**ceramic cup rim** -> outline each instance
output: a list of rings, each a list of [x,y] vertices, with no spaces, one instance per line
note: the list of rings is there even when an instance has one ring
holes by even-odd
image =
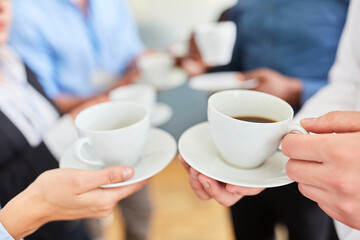
[[[230,121],[239,123],[240,122],[245,124],[254,125],[267,125],[265,126],[274,125],[279,125],[289,121],[293,119],[294,115],[294,111],[290,104],[285,101],[282,99],[273,95],[257,91],[251,90],[223,90],[225,91],[220,91],[213,94],[209,97],[208,102],[208,108],[215,113]],[[213,104],[216,98],[217,98],[221,95],[229,94],[233,94],[235,93],[241,93],[257,95],[259,96],[271,98],[280,103],[289,110],[289,116],[285,119],[283,119],[279,121],[267,123],[252,122],[236,119],[223,113],[216,108]]]
[[[136,83],[126,86],[119,87],[114,89],[110,91],[109,96],[110,99],[116,99],[116,95],[120,93],[127,92],[127,90],[134,91],[154,91],[156,92],[155,88],[151,85],[146,83]]]
[[[101,133],[112,133],[126,131],[130,130],[137,127],[139,125],[141,125],[149,119],[149,111],[146,107],[141,104],[135,102],[123,100],[118,100],[120,101],[110,101],[102,103],[97,104],[89,107],[81,111],[77,116],[75,120],[75,124],[76,128],[83,132],[94,133],[92,134]],[[105,106],[106,105],[110,105],[127,106],[132,105],[130,106],[136,107],[140,109],[145,112],[144,116],[138,121],[128,126],[121,128],[109,130],[93,130],[86,127],[81,126],[80,121],[81,123],[82,118],[91,111],[96,111],[93,109],[97,109]]]
[[[235,26],[236,28],[236,25],[231,21],[220,21],[222,22],[209,23],[205,23],[201,24],[196,27],[195,32],[197,34],[207,34],[211,32],[212,34],[214,31],[225,30],[231,29],[230,30],[232,31]]]
[[[165,52],[153,52],[155,53],[150,53],[139,58],[139,62],[138,60],[137,65],[138,66],[140,70],[146,70],[150,69],[154,67],[154,62],[153,64],[154,58],[158,63],[160,62],[161,63],[160,66],[155,64],[156,67],[159,68],[165,68],[170,67],[174,65],[174,60],[171,56],[171,55]]]

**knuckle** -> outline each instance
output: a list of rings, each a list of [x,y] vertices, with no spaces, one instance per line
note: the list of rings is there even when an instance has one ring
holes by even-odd
[[[293,137],[292,134],[287,134],[283,139],[281,149],[284,155],[290,157],[292,154],[292,152],[294,148],[291,146],[293,145],[292,142]]]
[[[110,171],[108,175],[109,181],[112,184],[117,183],[122,181],[122,176],[120,175],[114,171]]]
[[[289,145],[289,142],[287,137],[286,135],[282,143],[281,150],[284,155],[289,157],[291,153],[291,149]]]
[[[297,171],[296,170],[296,165],[291,159],[287,162],[286,167],[286,172],[288,176],[290,179],[294,179],[296,175]]]
[[[204,193],[196,192],[196,194],[198,197],[199,198],[202,200],[209,200],[212,198],[210,196]]]
[[[117,202],[115,198],[116,197],[108,197],[105,199],[103,199],[99,207],[100,210],[103,211],[107,211],[113,209],[113,208],[116,204]]]
[[[325,117],[332,118],[336,117],[340,114],[342,113],[339,111],[330,111],[332,112],[329,112],[323,116]]]
[[[340,215],[345,216],[348,218],[352,218],[350,217],[355,213],[357,209],[356,204],[354,204],[354,202],[348,199],[342,199],[341,204],[340,201],[337,205],[338,210],[339,208],[340,214]]]
[[[191,185],[191,186],[193,190],[193,191],[198,192],[204,192],[205,194],[205,191],[201,185],[199,184],[195,184]]]
[[[333,186],[334,186],[336,191],[342,194],[346,195],[350,195],[357,191],[357,181],[352,179],[352,177],[350,177],[347,175],[340,176],[341,177],[335,178],[332,180]]]
[[[104,218],[109,217],[112,213],[113,212],[112,209],[111,210],[107,210],[99,212],[98,218]]]
[[[75,178],[73,180],[72,184],[78,188],[82,188],[86,183],[85,181],[86,181],[84,178],[78,175],[79,176],[75,176]]]
[[[212,197],[218,201],[221,201],[223,198],[222,194],[220,192],[216,191],[210,191],[210,190],[206,192]]]
[[[308,197],[307,191],[306,190],[305,185],[301,184],[298,184],[298,188],[300,193],[306,197]]]
[[[189,181],[190,186],[195,190],[199,190],[203,188],[201,187],[199,182],[196,180],[192,180],[194,179],[190,178]]]
[[[230,207],[234,204],[229,202],[223,201],[218,201],[219,203],[220,204],[226,207]]]
[[[334,163],[338,162],[342,162],[347,156],[347,151],[346,147],[337,146],[333,146],[330,144],[325,144],[322,150],[322,152],[326,153],[326,155],[327,159]]]
[[[215,198],[218,203],[226,207],[230,207],[236,203],[238,199],[233,198],[229,198],[217,199]]]
[[[262,189],[254,188],[248,188],[250,189],[245,189],[237,191],[237,193],[241,196],[251,196],[256,195],[262,192],[263,191]]]
[[[338,122],[339,118],[341,115],[339,111],[333,111],[324,115],[319,118],[320,119],[319,123],[321,123],[323,125],[331,127]]]

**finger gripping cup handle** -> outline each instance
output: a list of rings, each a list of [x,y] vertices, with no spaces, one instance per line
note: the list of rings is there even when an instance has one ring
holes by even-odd
[[[287,134],[291,133],[304,134],[309,134],[309,132],[303,128],[300,124],[292,123],[294,124],[289,125],[287,130]],[[279,148],[277,149],[281,151],[282,147],[282,142],[281,141]]]

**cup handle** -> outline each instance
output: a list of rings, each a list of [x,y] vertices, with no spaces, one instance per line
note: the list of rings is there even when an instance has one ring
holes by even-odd
[[[300,124],[296,123],[292,123],[294,124],[290,124],[288,128],[287,133],[293,132],[301,134],[309,134],[309,132],[303,128]]]
[[[92,146],[91,141],[89,138],[80,138],[74,143],[73,148],[73,152],[76,158],[80,161],[86,164],[93,166],[98,166],[102,167],[104,166],[103,163],[94,161],[95,160],[90,160],[86,158],[82,155],[82,150],[85,144]]]
[[[303,128],[300,124],[294,123],[292,124],[290,124],[287,130],[287,134],[291,132],[297,133],[300,134],[309,134],[309,132]],[[282,142],[281,142],[278,148],[279,151],[283,150],[282,149]]]

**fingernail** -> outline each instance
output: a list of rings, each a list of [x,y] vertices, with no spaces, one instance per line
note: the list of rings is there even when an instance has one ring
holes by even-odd
[[[205,189],[209,189],[210,188],[210,184],[206,181],[201,181],[201,183]]]
[[[291,134],[303,134],[301,132],[297,130],[294,130],[289,133]]]
[[[306,118],[300,121],[302,122],[300,123],[305,124],[314,124],[314,122],[318,119],[316,118]]]
[[[124,180],[125,179],[126,180],[130,178],[132,176],[133,172],[132,168],[126,167],[127,168],[123,168],[122,172]]]

